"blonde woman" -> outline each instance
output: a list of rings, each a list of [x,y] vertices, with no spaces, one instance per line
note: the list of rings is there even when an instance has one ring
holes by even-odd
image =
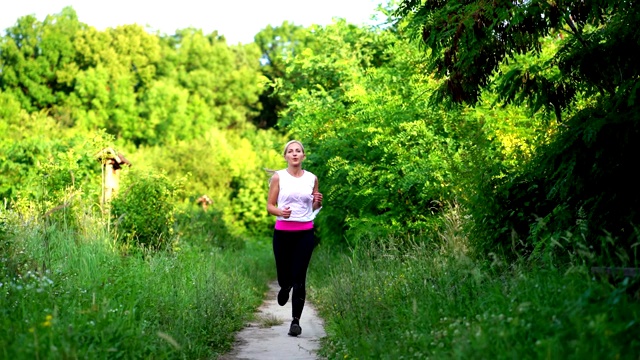
[[[283,154],[288,167],[274,172],[270,180],[267,208],[269,214],[276,216],[276,221],[273,238],[273,250],[276,264],[278,281],[280,288],[277,299],[279,305],[284,306],[288,301],[290,292],[292,289],[292,320],[288,335],[297,336],[301,334],[300,319],[305,302],[306,292],[305,286],[307,270],[315,244],[313,221],[322,206],[322,195],[318,190],[319,186],[317,176],[301,168],[305,155],[304,146],[298,140],[292,140],[285,145]]]

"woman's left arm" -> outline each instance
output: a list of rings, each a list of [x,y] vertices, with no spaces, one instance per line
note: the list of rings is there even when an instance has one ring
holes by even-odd
[[[319,191],[319,184],[317,176],[315,180],[312,196],[313,194],[313,201],[312,208],[314,211],[322,207],[322,201],[323,197],[321,193]]]

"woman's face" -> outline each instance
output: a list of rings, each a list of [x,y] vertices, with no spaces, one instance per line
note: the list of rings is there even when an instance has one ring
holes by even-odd
[[[285,158],[288,164],[293,165],[298,165],[301,163],[304,158],[304,153],[302,147],[297,143],[291,143],[287,148],[285,154]]]

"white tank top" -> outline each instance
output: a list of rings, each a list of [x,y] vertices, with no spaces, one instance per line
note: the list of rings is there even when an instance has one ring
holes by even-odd
[[[293,177],[285,169],[276,171],[279,176],[279,191],[277,200],[278,208],[282,209],[288,206],[292,211],[288,219],[278,216],[276,220],[286,221],[305,222],[312,221],[321,209],[313,210],[313,192],[316,176],[310,172],[305,170],[300,178]]]

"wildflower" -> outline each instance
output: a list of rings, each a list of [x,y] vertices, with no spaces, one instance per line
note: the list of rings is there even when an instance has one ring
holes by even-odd
[[[50,327],[51,325],[51,320],[53,319],[52,315],[47,315],[44,322],[42,324],[43,327]]]

